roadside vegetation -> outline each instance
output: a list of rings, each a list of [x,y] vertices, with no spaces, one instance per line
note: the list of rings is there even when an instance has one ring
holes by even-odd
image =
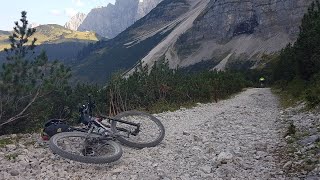
[[[283,136],[287,143],[283,150],[282,157],[286,161],[283,165],[283,169],[289,176],[296,177],[312,177],[318,172],[317,168],[319,164],[319,131],[320,133],[319,124],[320,86],[320,4],[319,0],[315,0],[310,6],[307,13],[303,17],[299,35],[297,41],[292,44],[288,44],[287,47],[281,50],[280,54],[273,57],[267,68],[264,69],[272,79],[273,91],[279,95],[281,104],[285,108],[281,113],[280,118],[287,127],[286,133]]]
[[[298,101],[307,101],[308,107],[312,108],[320,104],[320,28],[320,2],[317,0],[309,7],[308,11],[304,16],[300,28],[300,32],[297,41],[293,44],[288,44],[287,47],[280,51],[280,55],[271,62],[271,75],[274,83],[275,91],[279,93],[282,98],[282,102],[284,106],[289,106]]]

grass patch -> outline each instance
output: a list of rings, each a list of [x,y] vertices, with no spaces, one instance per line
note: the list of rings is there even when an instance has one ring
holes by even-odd
[[[34,145],[36,141],[33,140],[31,141],[26,142],[22,145],[27,146]],[[38,130],[39,133],[41,130]]]
[[[20,154],[16,153],[12,153],[12,154],[5,155],[5,158],[8,160],[15,160],[18,156]]]
[[[303,101],[303,98],[299,96],[294,96],[290,93],[287,91],[285,91],[275,87],[273,87],[271,91],[279,97],[279,100],[281,107],[286,108],[291,107],[295,105],[299,102]]]
[[[4,139],[0,139],[0,148],[2,148],[9,144],[13,144],[14,143],[10,138],[6,138]]]

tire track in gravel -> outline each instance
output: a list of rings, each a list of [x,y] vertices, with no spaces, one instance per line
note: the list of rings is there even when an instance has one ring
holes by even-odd
[[[0,177],[10,177],[10,168],[16,168],[20,174],[11,179],[19,179],[18,177],[41,179],[100,179],[141,180],[166,179],[164,180],[223,179],[233,180],[240,179],[285,179],[284,174],[277,165],[276,157],[273,152],[282,145],[281,132],[276,122],[279,115],[278,101],[268,88],[261,89],[257,88],[247,90],[230,99],[221,101],[217,103],[202,104],[190,109],[183,109],[173,112],[167,112],[155,115],[163,122],[166,129],[166,136],[162,143],[156,147],[139,150],[123,147],[124,152],[123,156],[119,161],[105,165],[94,165],[84,164],[63,159],[56,155],[52,155],[48,149],[30,147],[26,147],[28,153],[26,157],[36,162],[31,173],[28,165],[22,165],[18,157],[18,162],[9,162],[5,165],[1,165]],[[0,161],[4,161],[0,154]],[[45,155],[40,156],[38,151]],[[5,175],[1,176],[2,171]]]

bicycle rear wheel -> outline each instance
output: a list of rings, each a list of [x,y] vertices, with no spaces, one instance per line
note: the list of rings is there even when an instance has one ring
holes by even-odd
[[[150,114],[138,111],[126,111],[115,116],[114,119],[120,119],[129,122],[140,123],[140,130],[138,134],[133,136],[130,132],[133,132],[137,127],[115,121],[111,122],[111,130],[117,134],[116,138],[122,143],[128,146],[138,148],[153,147],[159,144],[163,139],[165,135],[165,130],[163,125],[159,119]],[[124,128],[128,131],[123,131]]]
[[[87,163],[100,164],[112,162],[118,160],[122,155],[122,150],[121,146],[117,143],[113,141],[109,140],[101,140],[101,135],[89,134],[82,132],[62,132],[64,133],[59,133],[51,137],[49,142],[49,146],[53,153],[55,153],[63,157],[76,161]]]

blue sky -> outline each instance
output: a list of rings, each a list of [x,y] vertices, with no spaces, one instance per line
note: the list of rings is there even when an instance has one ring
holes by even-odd
[[[82,12],[88,14],[92,8],[100,6],[107,6],[108,2],[114,4],[115,0],[32,0],[28,1],[18,0],[7,0],[2,2],[1,1],[0,12],[0,30],[12,30],[14,25],[14,21],[18,21],[21,15],[21,11],[26,10],[27,12],[27,19],[29,20],[29,24],[31,23],[44,24],[58,24],[63,25],[69,20],[71,16],[78,12]]]

